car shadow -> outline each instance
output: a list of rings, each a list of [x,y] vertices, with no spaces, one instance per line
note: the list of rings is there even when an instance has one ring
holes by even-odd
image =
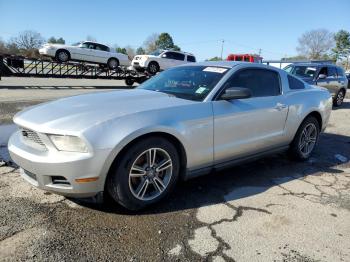
[[[318,145],[310,159],[304,162],[294,161],[289,158],[287,153],[280,153],[252,162],[234,167],[220,172],[216,172],[184,182],[179,183],[172,194],[160,202],[145,209],[137,212],[127,210],[108,198],[101,204],[97,204],[92,201],[86,200],[72,200],[77,203],[86,207],[99,210],[103,212],[114,213],[121,215],[143,215],[174,212],[183,210],[199,208],[199,207],[212,205],[260,194],[273,187],[310,175],[316,175],[325,172],[336,174],[343,172],[336,168],[337,165],[349,163],[350,155],[350,137],[341,135],[325,133],[321,135]],[[337,155],[346,157],[338,160]]]
[[[350,102],[344,101],[343,102],[341,105],[342,106],[337,107],[333,107],[333,110],[348,109],[350,109]]]

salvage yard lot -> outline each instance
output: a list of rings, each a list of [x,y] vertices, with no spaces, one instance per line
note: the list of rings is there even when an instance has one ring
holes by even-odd
[[[279,154],[250,163],[182,183],[175,190],[166,200],[146,210],[136,213],[129,212],[110,201],[100,205],[92,201],[72,200],[36,189],[31,186],[20,177],[18,167],[8,164],[0,167],[0,260],[75,261],[98,260],[129,261],[282,261],[350,261],[350,100],[346,100],[341,108],[333,110],[329,125],[325,133],[321,135],[318,147],[310,160],[303,163],[291,161],[285,154]],[[6,114],[7,124],[14,113],[23,107],[53,98],[52,90],[39,91],[31,97],[8,89],[7,97],[1,100],[3,110],[0,115]],[[57,96],[71,95],[84,92],[69,90]],[[19,97],[26,97],[25,102],[17,102]],[[14,95],[18,99],[11,100]]]

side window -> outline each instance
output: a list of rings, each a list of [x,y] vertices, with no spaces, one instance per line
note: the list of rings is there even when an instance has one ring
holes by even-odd
[[[290,75],[286,76],[288,77],[289,88],[292,90],[299,89],[304,89],[305,87],[304,83],[296,78]]]
[[[187,57],[187,61],[190,62],[196,62],[196,60],[194,56],[188,55]]]
[[[289,65],[287,66],[282,70],[284,70],[289,73],[291,73],[291,72],[293,68],[293,67]]]
[[[337,73],[335,67],[328,67],[328,77],[333,78],[337,78]]]
[[[165,52],[161,57],[163,58],[170,59],[174,59],[173,52]]]
[[[321,68],[318,75],[324,74],[324,75],[328,76],[328,72],[327,67],[322,67],[324,68]]]
[[[280,94],[280,81],[279,74],[275,71],[263,69],[244,69],[234,74],[228,81],[225,85],[226,88],[231,87],[242,87],[250,89],[253,97],[276,96]]]
[[[104,51],[109,52],[109,48],[108,47],[103,45],[97,44],[96,46],[96,50]]]
[[[180,53],[175,53],[174,51],[173,55],[173,59],[178,60],[184,61],[185,59],[185,55]]]

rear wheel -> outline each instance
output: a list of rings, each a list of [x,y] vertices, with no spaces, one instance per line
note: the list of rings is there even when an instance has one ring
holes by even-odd
[[[117,68],[119,65],[119,61],[115,58],[110,58],[107,63],[108,68],[112,70]]]
[[[293,158],[300,160],[307,160],[312,153],[317,143],[319,137],[320,129],[319,124],[316,118],[312,116],[308,116],[303,122],[300,126],[297,132],[293,141],[290,146],[290,153]]]
[[[157,62],[151,61],[153,62],[150,62],[147,68],[147,71],[151,74],[156,74],[160,69],[159,64]]]
[[[68,51],[64,50],[59,50],[56,52],[55,59],[59,62],[66,62],[70,59],[70,55]]]
[[[333,101],[333,105],[337,107],[341,106],[341,105],[343,102],[345,94],[345,92],[342,88],[341,90],[339,90]]]
[[[179,174],[179,157],[175,146],[166,139],[159,137],[153,137],[138,142],[130,147],[123,155],[114,169],[109,175],[107,182],[107,190],[112,198],[126,208],[132,210],[139,210],[164,198],[172,189],[176,184]]]

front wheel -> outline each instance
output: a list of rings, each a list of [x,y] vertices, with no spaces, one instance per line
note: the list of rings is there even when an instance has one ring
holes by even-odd
[[[107,190],[111,197],[120,204],[130,210],[139,210],[162,199],[170,192],[177,182],[179,174],[179,157],[175,146],[166,139],[159,137],[153,137],[138,142],[133,145],[123,153],[122,157],[109,175],[107,182]]]
[[[343,89],[339,90],[336,96],[333,101],[333,105],[337,107],[341,106],[341,103],[342,105],[344,99],[345,93]]]
[[[298,160],[307,160],[312,153],[318,141],[320,131],[320,127],[318,122],[316,118],[312,116],[309,116],[303,121],[298,130],[295,136],[293,141],[290,146],[290,153],[292,157]]]
[[[160,69],[159,65],[158,63],[153,61],[154,62],[150,62],[147,68],[147,71],[151,74],[153,75],[157,73]]]

